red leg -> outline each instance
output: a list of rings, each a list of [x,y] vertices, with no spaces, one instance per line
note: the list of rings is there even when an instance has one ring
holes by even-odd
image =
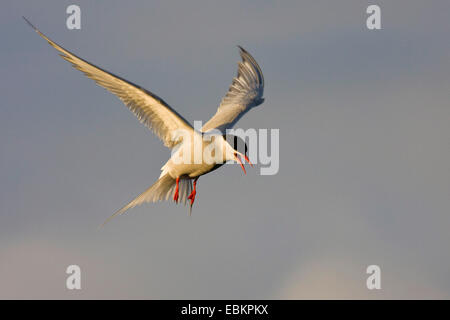
[[[193,190],[189,196],[188,199],[190,199],[190,202],[191,208],[195,200],[196,192],[196,185],[198,178],[198,177],[194,179],[193,186]]]
[[[176,180],[176,188],[173,200],[178,203],[179,195],[179,179],[181,178],[177,177]]]

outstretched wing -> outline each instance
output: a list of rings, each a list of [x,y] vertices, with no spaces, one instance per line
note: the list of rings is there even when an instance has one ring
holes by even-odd
[[[222,101],[215,115],[203,126],[202,131],[205,132],[213,129],[217,129],[223,132],[227,129],[232,127],[241,117],[253,107],[260,105],[263,101],[264,80],[262,72],[259,66],[253,57],[245,50],[239,46],[242,62],[238,62],[238,71],[237,75],[233,80],[228,92]]]
[[[59,51],[62,58],[71,63],[73,67],[81,71],[88,77],[117,96],[138,118],[143,123],[154,132],[163,142],[167,147],[172,148],[181,141],[182,135],[175,132],[178,130],[193,130],[191,126],[187,121],[160,98],[145,89],[138,86],[122,78],[100,68],[80,58],[58,45],[43,34],[24,17],[25,21],[42,37],[52,46]]]

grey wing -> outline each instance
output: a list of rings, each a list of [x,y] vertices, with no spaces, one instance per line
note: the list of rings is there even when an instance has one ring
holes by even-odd
[[[203,126],[202,131],[205,132],[213,129],[217,129],[223,132],[227,129],[232,127],[242,116],[252,108],[263,103],[264,78],[261,70],[255,59],[245,50],[239,46],[242,61],[238,63],[238,71],[237,75],[233,80],[231,85],[226,95],[222,100],[220,105],[215,115]]]
[[[155,133],[163,142],[167,147],[172,148],[180,142],[182,137],[177,130],[193,130],[191,125],[180,115],[159,97],[144,89],[124,79],[98,67],[78,57],[60,46],[44,35],[25,18],[24,18],[31,27],[52,46],[59,51],[62,58],[71,63],[73,67],[79,70],[98,84],[114,94],[137,116],[139,120]]]

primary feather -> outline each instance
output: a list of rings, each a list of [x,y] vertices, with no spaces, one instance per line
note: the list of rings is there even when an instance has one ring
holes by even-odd
[[[228,92],[222,100],[215,115],[203,126],[202,131],[206,132],[212,129],[216,129],[225,133],[226,129],[233,127],[236,122],[247,112],[252,108],[259,105],[263,102],[264,80],[262,72],[255,59],[245,50],[239,46],[242,62],[238,62],[238,71],[237,75],[233,80]]]
[[[192,127],[187,121],[159,97],[143,88],[90,63],[80,58],[57,44],[42,33],[25,18],[24,18],[31,27],[52,46],[61,53],[60,56],[67,61],[71,63],[73,67],[82,72],[88,77],[117,96],[138,118],[143,123],[149,128],[154,131],[167,147],[172,148],[182,141],[182,137],[175,134],[177,130],[182,129],[192,131]],[[172,139],[177,135],[178,139]]]

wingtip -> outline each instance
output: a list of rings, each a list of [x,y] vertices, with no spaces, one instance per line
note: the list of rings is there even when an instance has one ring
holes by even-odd
[[[252,57],[250,53],[245,49],[242,46],[238,45],[236,46],[238,47],[240,51],[240,55],[243,60],[246,60],[250,58],[248,57]]]
[[[28,25],[34,29],[36,31],[38,31],[38,29],[24,16],[21,17],[26,21]]]
[[[121,215],[124,211],[123,209],[125,208],[121,208],[121,209],[117,211],[112,215],[105,220],[99,227],[100,228],[104,227],[107,223],[117,216]]]

